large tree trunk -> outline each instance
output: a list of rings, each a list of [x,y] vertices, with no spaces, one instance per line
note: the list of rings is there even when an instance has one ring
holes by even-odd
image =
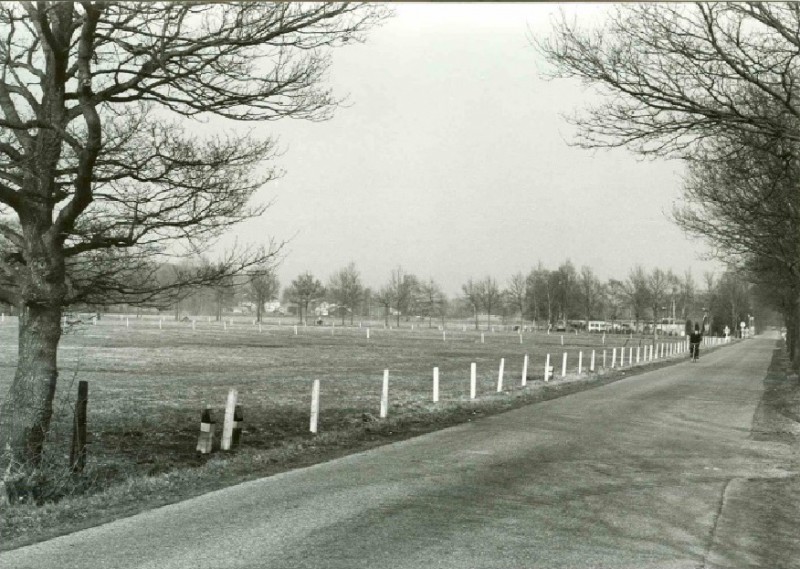
[[[0,425],[2,432],[0,443],[5,450],[2,464],[4,471],[10,467],[9,475],[13,476],[20,472],[30,472],[40,465],[45,438],[49,429],[58,374],[57,369],[57,349],[61,334],[61,308],[56,305],[34,305],[22,305],[20,310],[18,360],[16,372],[10,389],[0,411]]]

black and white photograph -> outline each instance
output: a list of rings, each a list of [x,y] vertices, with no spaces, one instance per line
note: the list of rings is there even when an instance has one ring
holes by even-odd
[[[0,1],[0,568],[24,569],[800,569],[800,2],[403,2],[123,1]]]

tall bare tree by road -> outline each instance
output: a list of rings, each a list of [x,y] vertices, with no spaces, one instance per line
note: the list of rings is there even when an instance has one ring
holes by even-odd
[[[578,127],[576,143],[591,148],[625,146],[646,155],[687,158],[707,173],[718,159],[747,164],[759,160],[754,156],[766,150],[780,160],[797,160],[800,143],[800,100],[797,96],[800,73],[800,12],[794,4],[785,2],[699,3],[638,3],[618,6],[604,23],[594,28],[583,27],[564,16],[552,35],[537,44],[553,65],[553,77],[580,79],[608,95],[607,102],[591,107],[573,119]],[[800,329],[800,284],[800,264],[800,248],[794,246],[791,260],[763,260],[763,251],[773,254],[774,233],[753,231],[754,226],[731,224],[726,206],[736,207],[761,199],[767,207],[783,214],[797,210],[797,188],[788,197],[776,189],[782,174],[769,173],[759,166],[745,174],[744,184],[734,176],[713,181],[715,186],[726,190],[715,197],[695,191],[703,185],[687,184],[689,203],[700,208],[698,217],[684,216],[693,233],[709,237],[723,261],[742,261],[740,265],[776,271],[771,282],[788,287],[799,299],[792,305],[780,304],[789,330]],[[781,228],[790,243],[800,243],[800,224],[793,222]],[[800,355],[800,334],[791,334],[792,352]],[[750,276],[766,285],[763,273]],[[794,357],[793,366],[800,370],[800,357]],[[782,299],[787,296],[779,292],[769,298]],[[744,252],[746,258],[734,258]]]
[[[329,117],[339,101],[322,83],[330,62],[328,49],[362,37],[363,32],[383,17],[383,8],[348,4],[232,3],[124,3],[90,2],[9,2],[0,6],[0,27],[5,31],[0,56],[0,203],[7,217],[0,225],[0,300],[20,306],[18,365],[12,385],[0,411],[0,468],[8,479],[37,468],[51,420],[58,369],[56,355],[60,339],[62,309],[69,304],[151,300],[165,289],[146,275],[159,257],[181,250],[176,240],[194,255],[231,225],[261,212],[261,208],[247,206],[252,193],[276,175],[275,167],[262,168],[275,153],[272,139],[221,131],[207,136],[185,130],[186,117],[218,117],[222,129],[231,121],[263,122],[288,117],[317,120]],[[228,255],[222,263],[182,274],[168,288],[205,284],[267,260],[269,250]]]

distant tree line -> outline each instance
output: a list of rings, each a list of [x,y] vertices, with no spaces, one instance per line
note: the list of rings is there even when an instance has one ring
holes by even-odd
[[[374,288],[365,284],[356,265],[352,262],[331,274],[325,283],[309,271],[303,272],[282,289],[273,266],[260,266],[250,275],[243,274],[211,287],[200,288],[174,306],[176,318],[183,314],[211,314],[217,319],[242,307],[258,321],[262,321],[269,303],[280,300],[280,313],[304,323],[313,323],[317,318],[315,309],[325,303],[326,319],[353,324],[356,319],[380,319],[387,325],[399,326],[412,319],[425,322],[430,328],[444,323],[447,318],[472,320],[476,329],[487,329],[494,323],[511,323],[544,329],[560,323],[586,328],[591,320],[632,323],[632,329],[654,331],[653,325],[668,317],[676,325],[707,323],[709,333],[721,334],[727,325],[732,332],[739,329],[739,322],[749,323],[749,317],[770,318],[757,289],[744,275],[730,269],[718,276],[707,272],[699,286],[690,271],[679,274],[658,268],[647,271],[640,265],[633,266],[624,278],[599,279],[591,267],[583,266],[578,270],[569,259],[554,269],[548,269],[540,262],[526,273],[517,272],[499,284],[495,277],[471,278],[461,286],[461,295],[449,297],[432,277],[422,278],[399,266],[392,270],[383,285]]]

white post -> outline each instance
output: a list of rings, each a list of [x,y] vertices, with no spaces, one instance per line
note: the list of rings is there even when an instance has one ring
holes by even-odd
[[[560,342],[563,347],[564,344],[564,337],[562,334],[560,337]]]
[[[386,418],[388,414],[388,401],[389,379],[389,370],[385,368],[383,378],[383,383],[381,399],[380,408],[380,418]]]
[[[640,346],[637,346],[636,351],[636,362],[637,364],[640,363]]]
[[[443,330],[442,334],[443,338],[443,341],[446,341],[446,331]]]
[[[602,367],[605,368],[606,368],[606,350],[604,349],[602,353],[603,364]]]
[[[234,417],[234,413],[238,397],[238,390],[231,388],[229,391],[226,404],[220,450],[230,450],[233,430]]]
[[[615,368],[616,364],[616,358],[617,352],[616,348],[613,348],[612,351],[612,358],[611,367],[612,369]]]
[[[260,323],[258,324],[259,328],[259,333],[263,332],[262,331],[262,324]]]
[[[226,332],[227,330],[227,322],[223,320],[223,327]]]
[[[126,317],[126,328],[130,327],[129,326],[129,317]]]
[[[527,372],[529,360],[529,358],[528,354],[525,354],[524,358],[522,375],[521,382],[521,386],[525,386],[527,382]]]
[[[603,333],[602,338],[602,343],[605,344],[605,335],[606,337],[605,333]]]
[[[500,363],[498,375],[497,390],[497,392],[502,392],[503,388],[503,384],[504,362],[504,358],[501,358]]]
[[[481,344],[484,344],[484,333],[481,333]]]
[[[583,356],[582,355],[582,351],[579,351],[578,368],[578,374],[579,376],[582,372],[582,360]]]
[[[432,399],[434,403],[439,402],[439,368],[434,366],[433,371],[433,394]]]
[[[625,348],[623,347],[621,348],[620,349],[620,367],[624,367],[625,355]]]
[[[192,320],[192,326],[193,332],[196,328],[196,320]]]
[[[366,339],[368,339],[369,341],[370,335],[370,330],[368,327],[366,330]]]
[[[296,324],[294,327],[294,335],[298,335],[298,328]]]
[[[318,379],[314,379],[312,386],[312,400],[311,404],[310,427],[310,433],[317,433],[319,410],[320,382]]]
[[[562,362],[562,366],[561,377],[563,378],[566,376],[567,360],[568,355],[567,352],[563,352]]]
[[[523,344],[523,338],[521,332],[519,335],[519,343],[522,344]]]
[[[476,363],[471,363],[470,372],[470,399],[475,399],[476,395]]]
[[[590,367],[590,371],[593,372],[595,371],[595,351],[593,348],[591,355]]]
[[[633,347],[630,347],[629,350],[629,354],[628,361],[629,365],[632,365],[633,363]]]
[[[546,356],[546,360],[544,372],[544,380],[545,382],[549,381],[550,359],[550,355],[549,352]]]
[[[162,330],[163,328],[163,319],[160,318],[159,321],[159,329]]]

